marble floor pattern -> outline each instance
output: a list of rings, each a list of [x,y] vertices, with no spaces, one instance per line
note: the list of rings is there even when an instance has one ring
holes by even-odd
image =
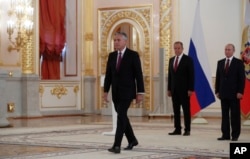
[[[71,116],[49,117],[25,119],[15,118],[10,118],[11,127],[5,128],[0,128],[0,159],[75,159],[225,159],[229,158],[229,151],[230,141],[217,141],[217,138],[221,136],[220,129],[220,118],[206,118],[208,124],[192,124],[191,136],[169,136],[167,133],[173,131],[173,121],[169,118],[129,117],[132,124],[139,143],[132,151],[128,151],[122,150],[120,154],[112,154],[106,150],[111,147],[114,139],[114,135],[103,135],[103,133],[112,131],[112,116],[90,115],[78,116]],[[242,125],[242,132],[238,142],[250,142],[250,126]],[[127,143],[125,136],[121,147],[125,147]]]

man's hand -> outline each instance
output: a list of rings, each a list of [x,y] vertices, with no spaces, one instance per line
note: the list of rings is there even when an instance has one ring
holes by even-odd
[[[172,95],[171,91],[168,91],[167,94],[170,98]]]
[[[219,93],[216,93],[216,96],[219,100],[220,98],[220,97]]]
[[[137,94],[136,99],[136,104],[140,104],[143,100],[143,96],[145,95],[141,94]]]
[[[194,92],[189,90],[188,93],[189,98],[193,93]]]
[[[242,99],[243,95],[244,94],[238,93],[237,94],[237,99]]]
[[[105,91],[103,95],[103,99],[105,102],[109,102],[108,97],[108,93],[106,92]]]

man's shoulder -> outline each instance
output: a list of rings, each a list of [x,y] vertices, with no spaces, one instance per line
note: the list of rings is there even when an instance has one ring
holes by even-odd
[[[133,53],[137,53],[138,55],[138,52],[134,50],[128,48],[127,47],[125,51],[128,52]]]
[[[139,56],[139,53],[136,51],[128,48],[127,47],[125,52],[127,55],[125,56],[135,57]]]
[[[193,61],[192,57],[185,54],[183,54],[182,58],[184,59]]]
[[[242,60],[238,58],[236,58],[234,57],[233,59],[237,65],[241,66],[245,65],[244,64],[243,60]]]
[[[242,62],[244,61],[238,58],[234,57],[233,56],[233,60],[234,60],[241,63]]]
[[[114,56],[116,53],[116,51],[112,51],[114,52],[110,52],[109,55],[110,56]]]
[[[218,60],[218,63],[221,63],[225,61],[225,58]]]

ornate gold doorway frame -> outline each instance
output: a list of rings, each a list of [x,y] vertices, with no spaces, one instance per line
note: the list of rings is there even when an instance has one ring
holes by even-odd
[[[151,111],[152,103],[152,96],[153,92],[152,87],[152,81],[153,77],[152,72],[152,49],[152,7],[150,4],[145,6],[132,7],[112,8],[103,8],[98,10],[98,46],[99,64],[98,68],[99,82],[98,81],[100,90],[99,96],[98,108],[106,107],[105,106],[102,101],[102,95],[103,91],[101,85],[101,76],[105,75],[107,59],[109,53],[113,51],[112,42],[113,34],[116,28],[123,23],[127,23],[133,26],[137,32],[139,37],[138,51],[142,62],[143,74],[144,74],[145,96],[144,103],[139,106],[140,108],[144,108]],[[134,105],[133,107],[138,107]]]

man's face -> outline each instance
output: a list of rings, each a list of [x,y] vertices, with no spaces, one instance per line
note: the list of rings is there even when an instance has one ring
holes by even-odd
[[[174,47],[175,55],[179,56],[179,54],[180,56],[183,51],[183,46],[182,48],[181,44],[177,44],[179,43],[175,44],[174,43]]]
[[[114,40],[114,48],[115,46],[116,50],[120,50],[121,52],[122,48],[123,50],[126,45],[126,41],[127,42],[123,37],[124,36],[117,34],[119,35],[115,35]]]
[[[226,45],[225,50],[225,55],[228,59],[229,58],[232,56],[233,56],[234,52],[234,49],[232,45]]]

